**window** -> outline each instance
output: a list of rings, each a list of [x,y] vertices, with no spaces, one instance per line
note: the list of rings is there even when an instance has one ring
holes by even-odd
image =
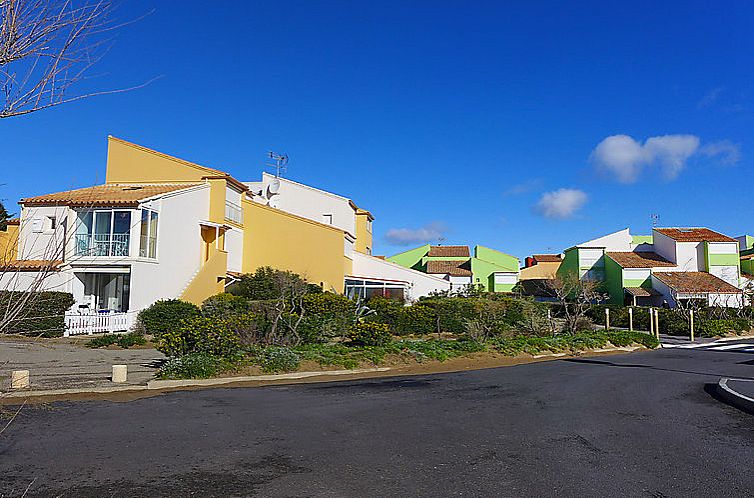
[[[93,256],[126,257],[130,256],[130,243],[131,211],[122,211],[102,210],[100,211],[87,211],[79,213],[75,239],[77,256]]]
[[[40,218],[34,218],[32,221],[32,232],[35,233],[41,233],[43,230],[43,220]]]
[[[57,220],[55,216],[48,216],[48,230],[52,231],[56,230],[57,226]]]
[[[333,215],[331,214],[323,214],[323,223],[325,224],[332,225],[333,223]]]
[[[369,233],[373,232],[372,231],[372,221],[371,219],[367,219],[366,224],[366,228]]]
[[[158,213],[154,211],[143,209],[142,212],[140,230],[140,257],[156,259],[157,249],[157,239]]]
[[[366,247],[366,254],[371,255],[372,255],[372,251],[370,247]]]

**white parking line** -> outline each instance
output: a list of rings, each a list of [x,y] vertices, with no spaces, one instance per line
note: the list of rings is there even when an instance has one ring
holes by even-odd
[[[747,348],[751,348],[754,344],[734,344],[732,345],[727,345],[711,347],[707,348],[710,350],[720,351],[731,350],[742,349]]]

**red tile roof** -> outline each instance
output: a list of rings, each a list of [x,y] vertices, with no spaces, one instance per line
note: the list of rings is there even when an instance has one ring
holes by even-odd
[[[162,184],[148,185],[126,184],[107,184],[22,199],[20,203],[29,206],[56,205],[65,205],[75,207],[109,206],[130,207],[138,206],[139,201],[163,194],[196,186],[200,184]]]
[[[653,272],[654,276],[663,283],[675,291],[683,293],[708,293],[737,294],[743,291],[716,276],[705,272]]]
[[[428,255],[430,257],[449,257],[470,258],[470,250],[468,246],[431,246]]]
[[[668,267],[675,267],[675,264],[653,252],[614,252],[610,251],[605,254],[623,268],[645,268]]]
[[[531,256],[537,263],[548,262],[561,262],[562,258],[560,254],[535,254]]]
[[[59,260],[13,260],[3,264],[0,261],[0,270],[11,271],[59,271],[64,262]]]
[[[468,265],[468,261],[454,260],[449,261],[447,260],[431,260],[427,262],[427,267],[426,272],[430,274],[447,274],[453,276],[472,276],[472,273],[469,268],[463,267]]]
[[[737,242],[737,240],[709,229],[707,228],[657,228],[654,230],[679,242],[700,242],[704,241],[713,242]]]

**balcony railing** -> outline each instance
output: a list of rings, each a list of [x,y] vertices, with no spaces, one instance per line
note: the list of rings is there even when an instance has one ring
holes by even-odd
[[[243,214],[241,206],[238,205],[230,201],[226,201],[225,214],[225,219],[232,222],[239,224],[243,224]]]
[[[77,234],[75,239],[76,245],[76,256],[101,257],[129,257],[129,246],[130,238],[129,234]]]

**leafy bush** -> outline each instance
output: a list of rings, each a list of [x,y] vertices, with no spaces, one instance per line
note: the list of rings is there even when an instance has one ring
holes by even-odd
[[[437,331],[437,313],[431,308],[421,304],[417,304],[407,307],[402,307],[396,318],[394,329],[397,335],[417,334],[418,335],[429,334]]]
[[[182,321],[176,329],[164,332],[157,338],[156,348],[168,356],[180,356],[199,352],[221,357],[234,358],[239,354],[240,348],[239,338],[233,329],[229,320],[225,320],[196,316]]]
[[[271,346],[264,349],[259,360],[262,370],[267,373],[282,372],[291,372],[297,370],[300,365],[300,358],[298,354],[290,348],[286,347]]]
[[[125,349],[137,345],[142,345],[147,342],[142,334],[134,332],[123,334],[106,334],[86,342],[85,345],[91,348],[98,348],[105,347],[116,344],[120,347]]]
[[[401,348],[402,352],[409,354],[419,361],[429,359],[441,361],[445,361],[451,358],[468,355],[477,352],[485,351],[487,348],[485,344],[477,341],[463,339],[454,341],[430,339],[431,340],[405,340],[397,341],[396,345]]]
[[[65,312],[71,308],[75,302],[72,294],[66,292],[48,291],[31,293],[11,291],[0,291],[0,309],[5,309],[26,299],[23,311],[14,319],[9,322],[2,333],[47,337],[61,337],[65,329]]]
[[[353,325],[350,332],[350,339],[353,344],[365,346],[383,346],[389,344],[392,339],[388,324],[369,322],[358,323]]]
[[[298,330],[298,334],[303,344],[314,344],[325,343],[340,338],[347,337],[353,322],[351,317],[347,315],[305,315],[300,324]]]
[[[751,322],[745,318],[735,318],[733,319],[707,320],[701,321],[698,325],[697,335],[704,337],[711,337],[728,334],[729,333],[740,333],[751,329]]]
[[[315,294],[308,294],[303,297],[303,308],[307,314],[325,316],[330,317],[338,315],[346,315],[353,314],[356,306],[355,302],[342,295],[329,292],[323,292]]]
[[[289,289],[296,288],[303,288],[309,291],[310,289],[304,279],[293,272],[280,270],[269,267],[260,267],[253,273],[242,275],[239,280],[229,287],[229,292],[235,295],[244,297],[251,300],[270,300],[279,298],[286,295]]]
[[[224,318],[233,315],[242,314],[248,312],[251,306],[249,302],[246,298],[228,293],[220,293],[207,299],[202,303],[201,310],[202,315],[208,317],[215,317]]]
[[[157,301],[150,306],[139,312],[138,317],[139,322],[143,326],[146,333],[154,335],[158,339],[163,334],[167,332],[171,332],[175,333],[183,320],[200,316],[200,309],[194,304],[175,299]]]
[[[164,379],[210,378],[218,374],[233,368],[233,364],[226,359],[201,352],[195,352],[183,356],[168,358],[159,371],[158,377]]]

